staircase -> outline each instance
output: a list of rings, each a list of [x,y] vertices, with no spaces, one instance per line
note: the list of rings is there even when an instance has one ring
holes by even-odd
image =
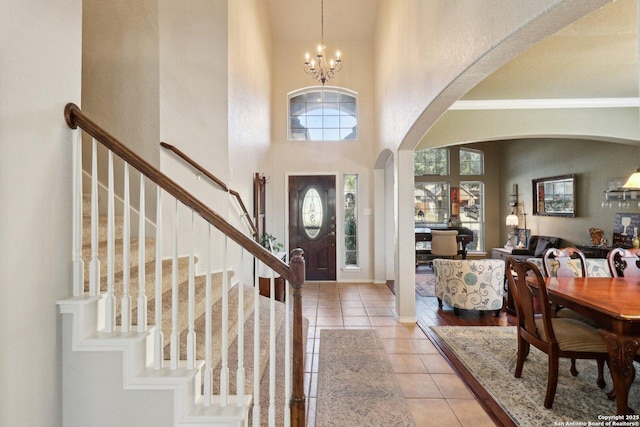
[[[76,178],[74,215],[81,232],[74,231],[74,277],[84,279],[74,286],[74,296],[59,301],[63,334],[63,408],[64,426],[263,426],[304,425],[304,396],[302,389],[303,326],[291,319],[291,308],[300,312],[300,286],[295,286],[295,275],[272,260],[232,231],[230,237],[248,251],[256,272],[259,260],[267,263],[293,285],[286,304],[259,295],[256,278],[250,278],[247,284],[229,265],[212,272],[208,254],[191,253],[187,255],[174,254],[167,259],[157,259],[161,251],[153,238],[130,236],[131,223],[126,212],[131,210],[127,197],[124,202],[124,217],[113,216],[113,193],[109,191],[107,217],[98,216],[98,200],[96,178],[92,178],[91,194],[79,194],[81,179]],[[218,220],[213,213],[190,201],[189,206],[210,224]],[[140,207],[140,230],[145,229],[144,207]],[[167,193],[183,197],[169,186]],[[90,175],[97,177],[95,164]],[[125,186],[129,185],[126,171]]]

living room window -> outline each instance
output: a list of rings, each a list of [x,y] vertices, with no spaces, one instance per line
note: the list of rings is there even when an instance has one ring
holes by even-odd
[[[416,182],[414,188],[414,211],[415,227],[418,228],[441,226],[447,222],[449,217],[449,201],[450,187],[449,182]]]
[[[449,174],[449,148],[431,148],[427,149],[417,150],[414,154],[414,176],[435,175],[445,176]]]
[[[330,141],[353,140],[357,139],[358,112],[357,107],[357,93],[341,88],[312,87],[289,93],[288,98],[289,117],[288,130],[288,139],[298,141]]]
[[[467,250],[473,251],[476,250],[481,250],[484,246],[484,183],[480,181],[460,181],[460,214],[461,225],[472,230],[474,235],[474,240],[467,245]]]
[[[475,240],[466,246],[469,251],[484,251],[484,230],[485,226],[484,199],[485,190],[482,178],[484,174],[484,155],[483,151],[462,147],[450,147],[448,148],[433,148],[417,150],[414,155],[414,173],[415,177],[414,192],[414,219],[416,228],[422,228],[447,227],[451,215],[457,215],[460,225],[473,231]]]
[[[466,148],[461,148],[459,153],[460,175],[484,175],[484,159],[483,152],[479,150],[470,149]]]

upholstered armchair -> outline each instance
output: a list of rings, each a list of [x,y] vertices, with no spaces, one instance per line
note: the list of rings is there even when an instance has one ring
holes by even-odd
[[[443,302],[454,309],[455,315],[460,315],[459,309],[469,310],[494,311],[495,316],[499,316],[503,303],[505,293],[504,288],[505,264],[503,260],[492,259],[470,260],[433,259],[433,263],[435,275],[435,292],[440,309]]]

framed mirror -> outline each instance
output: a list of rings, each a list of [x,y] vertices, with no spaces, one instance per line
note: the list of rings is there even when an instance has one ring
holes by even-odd
[[[533,215],[567,217],[575,217],[575,175],[566,175],[536,179],[532,180],[533,187],[532,191],[533,197]]]

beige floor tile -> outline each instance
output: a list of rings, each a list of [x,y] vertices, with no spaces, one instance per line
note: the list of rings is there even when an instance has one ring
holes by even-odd
[[[327,317],[318,316],[316,319],[316,325],[319,326],[341,326],[343,325],[343,321],[341,317],[325,316]]]
[[[337,318],[342,316],[342,311],[340,308],[330,307],[325,307],[321,306],[317,308],[317,316],[320,317],[335,317]]]
[[[363,307],[357,307],[353,308],[343,308],[342,311],[343,316],[347,317],[348,316],[367,316],[367,312],[365,308]]]
[[[422,330],[417,324],[401,324],[407,331],[407,332],[411,338],[420,339],[428,339],[427,335]]]
[[[455,374],[432,374],[433,379],[441,391],[445,398],[473,399],[473,395],[471,393],[459,377]]]
[[[398,374],[403,373],[428,373],[424,365],[421,360],[417,355],[407,354],[389,354],[388,356],[394,370],[394,372]],[[458,396],[452,396],[450,397],[460,397]]]
[[[366,326],[370,327],[372,326],[368,317],[366,316],[344,316],[343,319],[343,323],[345,327],[362,326]]]
[[[419,357],[423,362],[429,373],[433,374],[437,373],[448,374],[453,374],[454,372],[453,368],[449,364],[447,360],[442,356],[438,354],[420,354]]]
[[[408,399],[407,402],[412,416],[416,425],[420,427],[440,427],[444,426],[449,427],[460,427],[461,425],[451,407],[443,399]]]
[[[373,326],[374,325],[376,328],[381,327],[388,327],[395,326],[393,327],[399,326],[398,322],[392,317],[388,317],[370,316],[370,320]]]
[[[345,301],[341,301],[341,305],[343,309],[346,308],[361,308],[365,306],[361,300],[347,300]]]
[[[443,395],[429,374],[396,374],[396,378],[406,398],[428,398],[443,399],[441,403],[445,403]]]
[[[456,415],[463,427],[492,427],[496,425],[491,418],[486,413],[479,403],[474,399],[449,399],[448,402],[450,406]]]
[[[423,354],[440,354],[436,348],[429,339],[425,338],[420,340],[412,339],[411,342],[412,346],[416,349],[416,353]]]
[[[384,317],[385,316],[389,317],[393,317],[394,315],[393,311],[389,308],[377,307],[367,307],[366,309],[368,313],[368,315],[373,317],[374,316]]]
[[[396,326],[376,326],[375,328],[377,332],[379,337],[383,339],[386,338],[404,339],[408,339],[406,333],[403,328]]]
[[[416,353],[414,349],[411,345],[410,340],[404,339],[385,338],[381,340],[385,349],[388,354],[414,354]]]

